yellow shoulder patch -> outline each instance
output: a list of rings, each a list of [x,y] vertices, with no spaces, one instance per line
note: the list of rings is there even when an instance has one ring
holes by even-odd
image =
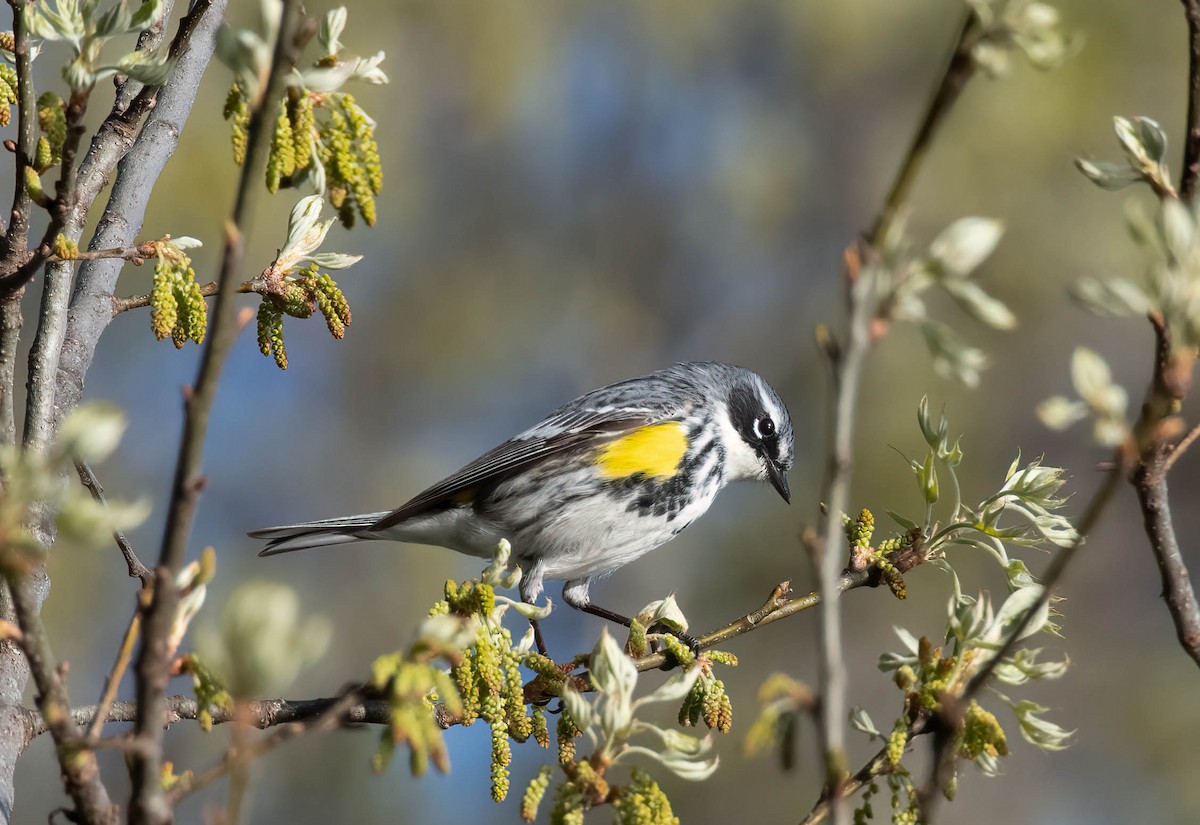
[[[668,478],[675,474],[688,448],[686,429],[680,422],[668,422],[640,428],[602,447],[597,458],[597,466],[602,477],[610,479],[622,478],[641,473],[651,477]]]

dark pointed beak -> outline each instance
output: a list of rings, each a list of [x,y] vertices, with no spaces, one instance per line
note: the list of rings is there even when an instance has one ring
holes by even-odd
[[[787,479],[785,474],[778,464],[769,457],[766,457],[766,463],[769,479],[772,485],[782,497],[786,503],[790,504],[790,491]]]

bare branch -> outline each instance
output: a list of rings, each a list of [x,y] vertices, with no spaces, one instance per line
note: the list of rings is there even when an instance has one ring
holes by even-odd
[[[0,444],[11,445],[16,444],[15,389],[15,374],[18,350],[23,321],[21,302],[23,291],[0,299]],[[0,476],[4,472],[0,466]]]
[[[1182,456],[1195,442],[1200,436],[1200,424],[1197,424],[1188,432],[1186,436],[1170,448],[1168,453],[1164,461],[1164,470],[1169,471],[1173,466]]]
[[[972,10],[967,10],[949,61],[929,102],[916,133],[887,194],[882,208],[866,237],[870,245],[877,247],[887,235],[901,209],[908,202],[917,173],[928,151],[937,130],[945,119],[967,83],[975,74],[976,69],[971,53],[979,35],[978,19]]]
[[[0,280],[25,262],[28,255],[28,235],[31,201],[25,182],[26,169],[32,167],[36,138],[36,94],[33,83],[30,39],[25,12],[29,4],[28,0],[9,0],[12,13],[15,66],[18,84],[18,135],[14,160],[13,198],[9,221],[3,240],[3,251],[0,255]]]
[[[1161,573],[1163,589],[1162,594],[1174,623],[1178,640],[1186,653],[1200,666],[1200,608],[1175,533],[1168,496],[1167,473],[1169,467],[1161,449],[1148,460],[1139,464],[1131,476],[1143,514],[1144,526]]]
[[[815,592],[791,599],[785,599],[789,583],[785,582],[777,586],[762,607],[744,615],[724,626],[697,639],[699,650],[706,650],[820,604],[820,594]],[[841,592],[879,583],[874,571],[844,571],[837,587]],[[657,652],[634,659],[637,669],[642,672],[675,666],[674,659],[667,652]],[[525,703],[543,703],[557,696],[541,680],[535,679],[525,686]],[[580,692],[594,691],[588,672],[570,675],[574,688]],[[442,713],[437,719],[444,728],[458,723],[459,719]]]
[[[113,533],[114,539],[125,559],[130,577],[139,579],[145,587],[153,581],[153,573],[141,562],[132,546],[122,531],[118,530]],[[87,462],[77,461],[75,465],[82,484],[90,491],[94,499],[102,505],[107,506],[103,488]]]
[[[144,746],[134,753],[131,762],[133,793],[130,812],[130,822],[157,825],[171,821],[170,803],[163,791],[161,781],[161,752],[162,730],[159,720],[163,717],[169,666],[168,643],[178,596],[173,577],[182,566],[202,482],[201,464],[209,417],[222,368],[238,333],[232,287],[243,258],[243,235],[248,225],[252,195],[260,184],[258,162],[270,104],[277,99],[281,77],[295,65],[298,50],[293,31],[297,3],[285,0],[265,90],[253,107],[247,131],[247,151],[231,216],[227,222],[217,298],[194,389],[185,395],[184,422],[152,600],[145,616],[142,644],[136,668],[139,717],[135,733]]]
[[[213,725],[237,722],[265,730],[279,725],[308,721],[325,714],[345,697],[341,696],[306,700],[273,699],[239,703],[235,708],[209,707],[209,711]],[[372,724],[381,725],[390,723],[389,704],[383,700],[361,700],[346,707],[341,716],[341,724]],[[201,709],[194,697],[176,695],[167,698],[164,725],[169,726],[180,721],[198,719]],[[115,701],[102,716],[104,723],[128,723],[137,721],[137,704],[129,701]],[[79,727],[93,726],[98,718],[99,704],[74,708],[70,712],[73,724]],[[47,723],[39,713],[31,711],[29,715],[30,738],[42,735],[48,731]],[[94,740],[88,740],[87,747],[97,746]]]
[[[131,618],[111,670],[107,676],[101,697],[96,709],[94,718],[89,727],[87,737],[94,740],[99,737],[109,711],[116,697],[120,684],[131,660],[140,629],[141,620],[140,609]]]
[[[149,306],[153,297],[149,294],[141,294],[122,298],[114,298],[112,302],[113,306],[113,317],[129,310]],[[200,294],[205,297],[210,297],[218,294],[218,283],[210,282],[200,287]],[[247,294],[255,292],[251,282],[247,281],[237,287],[234,291],[243,294]]]
[[[876,331],[872,328],[878,311],[872,266],[862,266],[862,255],[875,256],[911,193],[917,173],[937,131],[975,70],[970,50],[978,35],[978,23],[973,11],[967,11],[949,61],[928,104],[924,116],[862,249],[847,252],[846,280],[851,314],[845,341],[837,342],[826,334],[832,381],[828,471],[821,498],[827,507],[821,535],[818,567],[821,591],[826,597],[822,603],[820,633],[820,733],[825,759],[826,782],[830,785],[834,822],[845,820],[839,785],[847,770],[844,737],[846,709],[838,581],[842,557],[833,548],[841,546],[842,514],[847,510],[852,470],[854,423],[862,368]]]

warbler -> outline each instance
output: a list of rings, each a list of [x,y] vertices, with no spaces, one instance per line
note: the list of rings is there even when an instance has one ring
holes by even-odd
[[[786,474],[793,464],[793,430],[788,410],[774,389],[759,375],[747,369],[715,362],[681,363],[653,373],[593,390],[560,407],[539,423],[494,448],[393,511],[356,515],[255,530],[248,535],[269,541],[259,555],[268,556],[312,547],[381,539],[443,546],[474,556],[491,558],[500,539],[508,539],[524,574],[519,589],[525,602],[537,601],[546,580],[564,580],[563,599],[571,607],[629,626],[629,618],[591,603],[590,584],[665,543],[706,512],[726,483],[744,479],[768,480],[785,501],[791,503]]]

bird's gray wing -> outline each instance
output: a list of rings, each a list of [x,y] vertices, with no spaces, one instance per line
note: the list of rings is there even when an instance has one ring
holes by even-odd
[[[551,456],[582,447],[615,439],[632,430],[663,420],[663,410],[650,407],[632,409],[627,406],[606,406],[599,408],[564,407],[540,423],[489,451],[386,515],[370,527],[368,532],[381,531],[401,523],[429,509],[442,506],[461,498],[468,502],[475,489],[501,480],[536,464]]]

